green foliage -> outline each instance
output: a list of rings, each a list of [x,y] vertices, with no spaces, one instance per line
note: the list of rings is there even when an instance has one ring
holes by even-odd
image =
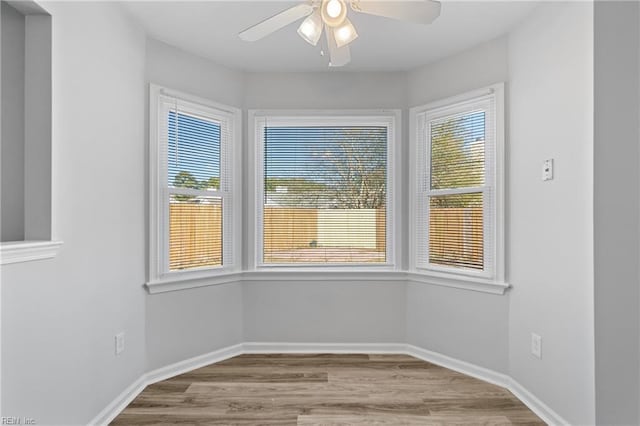
[[[208,180],[198,181],[190,172],[182,171],[175,175],[173,182],[173,186],[176,188],[185,188],[202,190],[211,189],[220,189],[220,177],[210,177]],[[186,195],[173,195],[174,199],[178,201],[188,201],[194,198],[194,196]]]
[[[293,177],[267,177],[265,180],[265,191],[270,192],[276,191],[276,188],[281,187],[286,187],[288,193],[306,193],[326,190],[327,186],[323,183],[317,182],[303,178]]]
[[[212,189],[219,190],[220,188],[220,178],[218,177],[211,177],[207,180],[201,182],[201,188],[204,189]]]
[[[432,125],[431,144],[431,158],[430,183],[432,190],[481,186],[484,181],[483,171],[484,157],[484,144],[465,142],[464,134],[465,130],[463,120],[459,118],[452,118],[442,122]],[[477,207],[482,205],[481,195],[473,194],[466,195],[452,195],[435,197],[431,197],[431,207],[450,208]],[[460,174],[460,168],[465,168],[467,173]]]
[[[174,187],[181,188],[200,189],[200,184],[191,173],[184,171],[180,171],[174,178]]]

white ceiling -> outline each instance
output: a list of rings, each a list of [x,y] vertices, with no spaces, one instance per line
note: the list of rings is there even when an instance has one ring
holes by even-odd
[[[320,48],[309,45],[296,34],[297,24],[293,24],[263,39],[253,43],[241,41],[237,36],[240,31],[301,1],[144,1],[140,2],[125,2],[125,6],[144,27],[152,38],[157,39],[231,68],[249,71],[327,71],[328,58],[320,56]],[[351,44],[352,62],[340,70],[355,71],[388,71],[409,70],[464,50],[508,32],[536,7],[536,2],[514,1],[489,2],[485,1],[452,1],[442,0],[442,15],[430,26],[411,24],[349,11],[349,16],[361,36]]]

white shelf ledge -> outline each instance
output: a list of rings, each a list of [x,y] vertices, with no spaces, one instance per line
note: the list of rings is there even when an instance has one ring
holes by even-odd
[[[474,291],[493,294],[502,295],[510,288],[510,284],[502,282],[498,282],[468,277],[449,277],[435,276],[422,273],[411,272],[407,273],[407,282],[426,284]]]
[[[327,282],[392,282],[403,283],[407,282],[441,286],[487,293],[491,294],[502,295],[510,288],[509,284],[496,282],[474,278],[437,277],[424,274],[400,271],[380,270],[343,271],[321,270],[255,270],[192,278],[179,278],[145,283],[149,293],[154,294],[224,284],[237,283],[244,283],[259,284],[263,282]]]
[[[0,243],[0,265],[10,264],[49,259],[54,258],[63,243],[62,241],[17,241],[13,242],[4,242]]]

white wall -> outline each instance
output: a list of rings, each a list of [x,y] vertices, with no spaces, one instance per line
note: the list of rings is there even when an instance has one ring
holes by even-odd
[[[1,143],[1,208],[0,241],[19,241],[24,239],[24,160],[25,156],[24,145],[25,104],[24,100],[25,78],[25,17],[4,1],[1,1],[1,23],[2,87],[1,104],[2,118]]]
[[[595,287],[596,375],[596,412],[598,424],[640,424],[640,392],[637,372],[640,366],[639,289],[640,182],[639,133],[640,94],[639,41],[640,9],[637,2],[597,2],[595,8],[595,219]]]
[[[248,109],[350,109],[406,108],[406,80],[403,73],[355,73],[335,71],[319,73],[246,73],[244,106]]]
[[[415,283],[408,283],[407,288],[407,339],[408,343],[504,373],[508,371],[508,295],[494,295]],[[408,74],[408,102],[410,106],[417,106],[476,89],[495,83],[508,81],[507,54],[507,38],[499,38],[469,50],[413,71]]]
[[[509,373],[512,377],[572,424],[594,424],[594,365],[593,188],[593,4],[584,2],[543,4],[509,36],[510,107],[508,212],[509,216],[508,250],[508,278],[513,287],[510,293]],[[542,162],[550,157],[555,161],[555,180],[545,182],[541,180]],[[530,336],[533,331],[542,336],[542,360],[530,354]]]
[[[244,341],[253,342],[337,343],[404,343],[405,325],[405,286],[403,282],[387,282],[381,283],[365,282],[245,282],[243,302],[244,312]]]
[[[248,283],[243,284],[244,336],[246,341],[311,343],[322,342],[395,343],[404,341],[405,315],[405,283],[391,282],[272,282]],[[404,73],[363,73],[329,72],[325,73],[246,73],[245,78],[245,91],[244,108],[249,109],[393,109],[406,107],[406,78]],[[245,225],[254,217],[246,210]],[[405,153],[406,141],[404,137],[400,143]],[[245,235],[245,250],[251,240]],[[246,163],[245,171],[256,166]],[[399,194],[401,208],[405,195]],[[402,208],[396,213],[399,219],[402,215]],[[247,197],[244,205],[250,205]],[[406,179],[401,173],[401,181]]]
[[[241,283],[227,284],[166,293],[147,295],[147,335],[148,371],[162,367],[200,355],[243,342],[243,306]]]
[[[427,103],[481,88],[499,82],[508,81],[507,37],[500,37],[455,55],[417,69],[408,72],[408,106],[411,107],[423,105]]]
[[[51,176],[52,101],[52,18],[46,14],[38,15],[32,14],[26,16],[25,59],[25,114],[24,167],[25,171],[24,182],[25,240],[51,240]]]
[[[189,93],[224,104],[240,108],[243,102],[244,90],[244,73],[215,64],[209,60],[185,52],[177,48],[153,39],[147,39],[146,64],[147,81],[162,86]]]
[[[144,35],[120,11],[118,6],[105,3],[46,3],[54,18],[53,37],[53,223],[54,237],[65,242],[57,257],[52,260],[2,266],[2,407],[4,416],[30,416],[40,424],[85,424],[145,371],[145,267],[144,162]],[[126,351],[117,358],[114,353],[114,334],[126,331]]]
[[[573,423],[594,423],[592,220],[593,145],[592,6],[586,3],[544,5],[507,39],[501,38],[410,73],[244,73],[233,71],[150,39],[145,47],[145,36],[121,14],[118,6],[101,3],[53,3],[48,6],[54,17],[54,115],[53,232],[65,244],[56,260],[7,266],[2,269],[2,415],[32,416],[41,424],[78,424],[87,422],[144,372],[243,341],[391,343],[404,341],[510,375]],[[391,282],[248,282],[151,295],[144,293],[147,230],[146,179],[147,147],[146,85],[152,82],[246,109],[301,108],[309,109],[404,108],[401,164],[408,165],[407,108],[501,81],[506,81],[512,127],[507,148],[508,179],[507,280],[515,287],[507,297],[428,285]],[[556,158],[556,180],[544,184],[539,180],[541,160]],[[529,332],[543,335],[543,360],[529,355]],[[120,357],[113,356],[113,335],[121,331],[127,331],[126,352]],[[406,216],[408,167],[401,170],[400,217]],[[400,227],[406,252],[408,231],[406,220]],[[253,218],[245,208],[244,225]]]
[[[223,285],[147,296],[147,328],[148,368],[150,370],[242,342],[243,319],[242,292],[241,284],[227,284]],[[217,65],[209,61],[184,52],[161,42],[150,39],[147,41],[146,62],[146,81],[203,97],[235,107],[241,107],[243,99],[243,74]]]

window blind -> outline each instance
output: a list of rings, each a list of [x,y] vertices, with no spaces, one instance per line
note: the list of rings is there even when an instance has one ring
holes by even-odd
[[[230,170],[229,147],[231,125],[229,116],[223,111],[164,95],[161,99],[160,117],[161,123],[160,136],[163,191],[162,206],[164,221],[164,269],[168,272],[220,267],[231,262],[231,248],[230,227],[225,225],[231,213]]]
[[[476,271],[484,275],[492,273],[494,260],[494,227],[495,209],[494,198],[495,176],[495,101],[492,94],[480,98],[424,112],[418,119],[420,129],[418,149],[418,187],[416,216],[417,224],[417,266],[425,268]]]
[[[262,230],[262,263],[270,264],[366,264],[387,262],[388,154],[388,127],[372,125],[362,126],[291,126],[265,125],[263,131],[263,169]]]

